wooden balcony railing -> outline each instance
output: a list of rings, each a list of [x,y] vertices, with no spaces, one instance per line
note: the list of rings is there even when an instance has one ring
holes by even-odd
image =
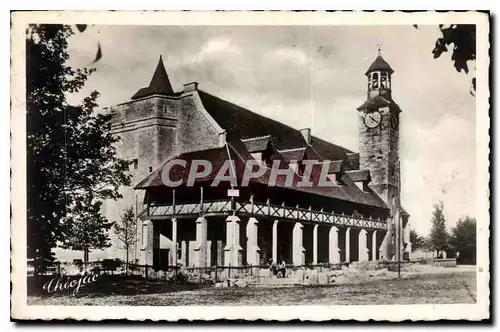
[[[147,219],[154,220],[172,218],[191,218],[203,215],[208,216],[224,216],[234,212],[238,215],[242,216],[265,217],[278,220],[285,220],[325,224],[330,224],[351,227],[356,227],[368,229],[386,230],[386,220],[362,217],[331,212],[327,212],[320,210],[307,209],[282,205],[274,205],[267,202],[261,203],[249,201],[245,202],[234,201],[228,199],[222,200],[205,201],[196,203],[173,204],[169,205],[150,205],[140,212],[138,216],[143,220]]]

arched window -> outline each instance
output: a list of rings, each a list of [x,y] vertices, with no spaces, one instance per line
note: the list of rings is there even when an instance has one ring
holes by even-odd
[[[373,73],[372,82],[372,89],[378,89],[379,87],[379,74],[380,73],[377,72]]]
[[[386,72],[382,72],[381,75],[381,87],[386,89],[390,88],[389,85],[389,80],[388,73]]]

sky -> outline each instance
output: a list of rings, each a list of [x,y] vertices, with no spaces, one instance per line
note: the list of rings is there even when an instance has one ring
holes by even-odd
[[[199,88],[251,110],[299,129],[310,126],[313,135],[358,152],[358,117],[356,108],[366,100],[366,78],[364,74],[377,55],[377,45],[381,43],[382,55],[395,71],[392,77],[392,96],[402,110],[400,117],[400,150],[402,186],[402,204],[409,213],[412,227],[424,236],[430,232],[433,204],[442,200],[448,228],[452,227],[461,216],[475,216],[476,188],[475,98],[469,93],[473,70],[468,75],[456,71],[453,66],[450,53],[445,53],[438,59],[434,59],[431,52],[440,33],[437,26],[354,26],[347,26],[143,26],[91,26],[82,34],[78,33],[69,40],[70,65],[76,67],[93,67],[97,69],[81,92],[70,97],[69,101],[75,103],[92,90],[100,91],[99,105],[103,107],[127,101],[139,88],[147,86],[161,54],[174,90],[180,91],[185,82],[199,81]],[[101,45],[103,57],[98,63],[92,65],[98,41]]]

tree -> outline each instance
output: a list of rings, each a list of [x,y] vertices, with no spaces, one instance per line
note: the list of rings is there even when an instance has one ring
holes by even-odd
[[[53,248],[60,242],[66,248],[81,250],[85,247],[91,249],[107,246],[106,233],[110,226],[99,210],[104,199],[120,199],[119,186],[131,184],[128,172],[129,162],[116,157],[116,150],[114,145],[119,139],[111,135],[110,115],[98,114],[94,113],[98,92],[94,91],[84,99],[81,105],[71,106],[66,101],[67,94],[77,92],[82,88],[93,69],[73,69],[65,63],[69,59],[67,39],[74,33],[71,27],[62,25],[30,25],[27,31],[26,45],[27,111],[27,231],[28,258],[43,259],[51,259]]]
[[[461,262],[466,262],[470,263],[475,264],[476,260],[476,219],[471,217],[467,216],[464,218],[460,218],[455,227],[452,228],[451,233],[449,238],[449,242],[450,248],[457,252],[461,253],[460,254],[459,258]]]
[[[135,217],[132,206],[131,208],[126,209],[120,220],[114,224],[114,230],[119,240],[123,245],[126,255],[126,271],[128,274],[129,256],[130,250],[135,244],[137,240],[137,225]]]
[[[444,207],[442,202],[434,204],[434,209],[431,221],[432,225],[430,236],[430,242],[432,249],[436,251],[439,257],[440,252],[446,249],[447,245],[447,241],[448,235],[446,229],[444,214],[443,213]]]
[[[410,241],[412,245],[412,252],[418,249],[419,249],[423,248],[424,242],[424,238],[414,230],[412,228],[410,231]]]

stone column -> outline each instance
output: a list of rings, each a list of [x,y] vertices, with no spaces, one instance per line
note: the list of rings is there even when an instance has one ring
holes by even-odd
[[[332,264],[340,263],[340,251],[338,247],[338,229],[335,225],[330,228],[329,235],[329,263]]]
[[[375,229],[372,234],[372,261],[376,261],[377,259],[377,250],[378,252],[377,243],[377,232]]]
[[[303,226],[300,222],[296,222],[293,228],[292,244],[293,248],[293,264],[297,266],[304,265],[305,263],[305,250],[303,246]]]
[[[184,268],[187,267],[187,242],[185,241],[181,241],[181,263]]]
[[[170,265],[172,266],[176,266],[177,265],[178,253],[177,233],[177,219],[173,217],[172,222],[172,236],[171,255],[171,261]]]
[[[385,235],[382,243],[380,247],[380,258],[383,258],[387,260],[392,260],[394,254],[393,251],[394,247],[393,238],[393,233],[394,235],[393,229],[394,225],[391,218],[387,218],[387,231]]]
[[[345,258],[346,262],[350,262],[350,228],[346,228],[345,237]]]
[[[315,224],[313,228],[313,263],[315,266],[318,262],[318,229],[319,225]]]
[[[275,220],[273,224],[272,233],[272,257],[273,261],[277,263],[279,258],[278,255],[278,220]]]
[[[236,216],[228,216],[226,220],[226,245],[224,249],[224,262],[226,266],[242,266],[242,248],[240,245],[240,219]]]
[[[367,233],[365,229],[361,229],[358,236],[358,260],[361,261],[368,261],[369,259],[368,255],[367,240]]]
[[[155,235],[154,225],[151,220],[145,220],[142,224],[141,234],[142,236],[142,240],[141,253],[142,251],[140,262],[141,265],[145,265],[152,266],[154,263],[154,254],[155,248],[159,243],[159,241],[155,241],[155,236],[159,238],[159,233]]]
[[[247,263],[250,265],[260,265],[260,249],[258,246],[258,220],[252,217],[248,221],[246,229],[247,241]]]
[[[196,221],[196,244],[194,248],[195,257],[194,262],[195,267],[206,267],[207,263],[207,219],[204,217],[199,217]]]
[[[213,263],[211,258],[212,246],[212,242],[211,240],[207,240],[207,252],[206,257],[207,255],[207,261],[206,266],[208,267],[212,266]]]

